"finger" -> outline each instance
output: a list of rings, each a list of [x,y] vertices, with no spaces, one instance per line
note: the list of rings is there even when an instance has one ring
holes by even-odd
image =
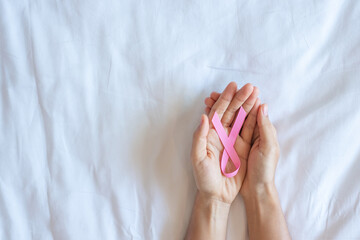
[[[210,107],[206,107],[204,111],[205,111],[205,112],[207,116],[210,112],[211,108]]]
[[[210,94],[210,98],[211,98],[216,102],[220,96],[221,94],[217,92],[213,92]]]
[[[242,106],[247,113],[249,113],[253,107],[258,98],[259,94],[259,89],[255,86],[254,85],[253,91],[250,96],[242,105]]]
[[[193,162],[195,164],[205,159],[207,155],[206,147],[207,145],[207,137],[209,130],[209,123],[208,118],[204,113],[201,117],[201,121],[199,126],[195,132],[194,133],[193,138],[192,151],[191,153]]]
[[[209,97],[207,97],[204,102],[207,107],[211,108],[214,104],[216,101]]]
[[[277,143],[276,136],[273,125],[268,117],[268,108],[267,104],[262,104],[259,108],[257,116],[257,121],[259,129],[260,142],[260,146],[259,146],[263,151],[267,151],[270,150],[273,145],[273,143]]]
[[[222,124],[226,127],[230,126],[235,116],[236,111],[246,102],[248,98],[252,95],[254,88],[251,84],[247,83],[249,84],[244,85],[235,95],[231,102],[227,108],[221,119]],[[250,100],[250,102],[244,106],[244,111],[245,109],[246,113],[250,112],[251,109],[256,100],[258,94],[258,90]]]
[[[260,134],[259,133],[259,128],[257,122],[256,124],[252,138],[251,142],[251,146],[255,141],[255,140],[259,138]]]
[[[220,93],[214,92],[212,92],[210,96],[211,97],[207,97],[211,100],[206,100],[205,98],[205,102],[206,106],[210,108],[211,111],[211,109],[216,101],[217,101],[220,96]]]
[[[241,131],[240,135],[244,141],[250,145],[251,145],[251,142],[254,131],[256,125],[257,115],[260,104],[260,100],[261,99],[257,98],[254,105],[251,110],[246,119]]]
[[[221,119],[224,113],[228,107],[234,96],[237,90],[237,84],[234,82],[230,82],[232,83],[229,83],[220,96],[211,109],[209,116],[209,119],[211,119],[216,111],[220,118]]]

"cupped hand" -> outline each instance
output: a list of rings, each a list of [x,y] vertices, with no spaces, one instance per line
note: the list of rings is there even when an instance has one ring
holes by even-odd
[[[236,83],[231,82],[225,89],[221,95],[218,95],[216,100],[206,99],[205,104],[211,103],[211,109],[206,109],[208,115],[202,115],[200,124],[193,137],[193,142],[191,156],[196,183],[200,195],[230,204],[234,200],[240,189],[246,172],[246,163],[248,158],[251,145],[251,141],[256,123],[256,117],[257,109],[260,103],[257,97],[259,93],[257,88],[249,84],[245,84],[238,92]],[[228,178],[223,175],[220,168],[220,159],[224,148],[217,134],[210,121],[215,112],[218,114],[223,126],[228,134],[231,129],[231,125],[235,117],[237,112],[242,105],[248,115],[240,135],[238,136],[234,146],[240,158],[242,165],[236,177]],[[229,160],[226,171],[231,171],[231,165]]]
[[[246,178],[244,180],[243,185],[239,193],[245,197],[251,195],[258,194],[269,189],[274,190],[275,188],[274,178],[280,152],[276,131],[268,116],[268,108],[267,104],[262,104],[259,108],[257,115],[257,127],[255,135],[254,133],[253,143],[249,154]]]
[[[240,194],[245,197],[252,195],[261,193],[263,191],[271,190],[275,189],[274,178],[279,156],[279,146],[276,131],[268,116],[268,107],[265,103],[258,107],[254,107],[247,120],[250,118],[256,118],[256,126],[252,136],[250,154],[249,153],[246,169],[246,173],[240,190]],[[217,101],[220,95],[219,93],[213,92],[209,97],[205,99],[206,108],[206,112],[211,112],[214,106],[213,102]],[[245,124],[242,132],[246,131]],[[252,119],[249,123],[254,123],[254,119]],[[259,102],[254,105],[260,104]],[[244,167],[243,163],[242,167]]]

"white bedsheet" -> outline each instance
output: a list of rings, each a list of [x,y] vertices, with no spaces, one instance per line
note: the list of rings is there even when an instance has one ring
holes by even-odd
[[[203,100],[212,90],[221,91],[232,80],[240,86],[248,82],[260,87],[262,101],[268,103],[270,116],[277,128],[281,149],[281,156],[277,170],[276,183],[290,232],[294,239],[360,239],[360,1],[353,0],[243,1],[187,1],[183,0],[163,1],[90,1],[0,0],[0,239],[182,239],[186,231],[196,190],[189,155],[193,131],[199,122],[204,107]],[[245,210],[242,199],[237,196],[229,218],[228,239],[247,239]]]

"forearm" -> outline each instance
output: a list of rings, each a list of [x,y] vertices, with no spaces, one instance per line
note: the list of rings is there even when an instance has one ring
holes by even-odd
[[[244,198],[248,223],[249,235],[250,240],[277,239],[291,239],[287,227],[286,223],[280,204],[277,192],[275,186],[271,185],[272,186],[266,186],[262,188],[255,191]]]
[[[222,202],[218,200],[212,199],[204,196],[198,192],[196,198],[192,212],[191,220],[187,232],[186,239],[204,239],[208,240],[215,239],[225,239],[226,237],[227,226],[228,216],[230,208],[230,204]]]

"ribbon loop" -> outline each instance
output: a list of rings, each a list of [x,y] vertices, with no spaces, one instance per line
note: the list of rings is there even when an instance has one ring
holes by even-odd
[[[228,137],[222,125],[218,115],[216,111],[212,119],[212,122],[217,133],[224,147],[224,149],[221,160],[220,167],[222,172],[224,176],[229,178],[236,175],[241,166],[241,162],[238,155],[234,149],[234,145],[237,137],[244,122],[246,115],[245,111],[241,106],[230,133]],[[225,170],[229,157],[230,157],[233,163],[236,168],[233,172],[227,173],[226,174]]]

